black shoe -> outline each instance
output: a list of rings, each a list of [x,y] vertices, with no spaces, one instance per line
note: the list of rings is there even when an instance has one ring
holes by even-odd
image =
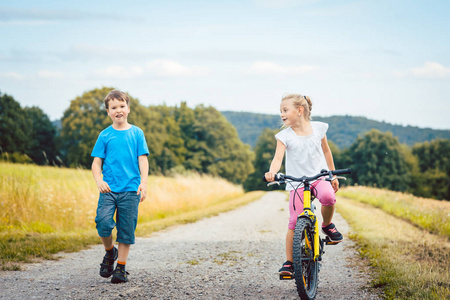
[[[103,262],[99,265],[101,266],[100,271],[100,276],[104,277],[105,278],[109,278],[112,274],[114,270],[114,262],[118,257],[118,251],[114,246],[113,250],[113,254],[111,255],[107,253],[105,255],[103,259]]]
[[[294,272],[294,269],[293,262],[289,261],[287,261],[283,264],[282,268],[278,271],[280,275],[290,275],[292,276]]]
[[[341,233],[337,230],[336,226],[332,223],[331,223],[325,227],[322,227],[322,232],[328,236],[332,242],[341,242],[343,239],[343,237]]]
[[[129,273],[124,270],[126,269],[122,268],[116,268],[113,273],[112,276],[111,283],[118,283],[127,282],[129,281],[128,278]]]

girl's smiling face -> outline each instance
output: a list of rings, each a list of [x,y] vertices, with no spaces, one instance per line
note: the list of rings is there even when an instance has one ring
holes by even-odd
[[[288,99],[281,102],[280,107],[280,116],[285,126],[291,126],[300,120],[300,116],[298,115],[302,112],[300,107],[299,108],[295,107],[295,106],[292,99]]]

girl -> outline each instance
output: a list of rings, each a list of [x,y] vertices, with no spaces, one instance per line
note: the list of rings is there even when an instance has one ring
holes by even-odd
[[[310,121],[312,105],[310,98],[296,94],[283,96],[280,107],[281,116],[285,129],[276,134],[277,144],[275,154],[269,170],[265,175],[266,181],[273,181],[275,175],[280,169],[285,151],[286,153],[286,174],[297,177],[317,175],[322,169],[335,170],[332,154],[327,142],[326,133],[329,124]],[[322,230],[333,242],[341,242],[344,238],[331,221],[335,210],[335,194],[339,187],[339,183],[336,179],[331,182],[318,180],[312,184],[312,192],[319,200],[322,205],[321,212],[323,217]],[[294,231],[297,219],[297,213],[303,212],[303,199],[295,198],[296,213],[293,208],[294,192],[292,186],[286,184],[286,190],[290,190],[289,205],[290,215],[286,243],[286,252],[287,260],[279,271],[281,275],[293,275],[293,241]],[[297,193],[303,198],[303,188]]]

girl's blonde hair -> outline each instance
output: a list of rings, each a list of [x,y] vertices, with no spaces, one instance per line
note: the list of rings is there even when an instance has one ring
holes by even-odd
[[[304,108],[304,112],[303,116],[306,120],[310,120],[311,118],[312,103],[309,97],[298,94],[288,94],[284,96],[283,95],[281,102],[292,99],[293,101],[294,106],[297,108],[301,106]]]

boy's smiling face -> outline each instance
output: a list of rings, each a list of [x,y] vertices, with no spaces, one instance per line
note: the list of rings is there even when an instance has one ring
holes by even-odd
[[[110,101],[109,102],[107,111],[108,115],[116,126],[119,127],[128,124],[127,119],[129,112],[130,114],[130,109],[126,102],[114,99]]]

